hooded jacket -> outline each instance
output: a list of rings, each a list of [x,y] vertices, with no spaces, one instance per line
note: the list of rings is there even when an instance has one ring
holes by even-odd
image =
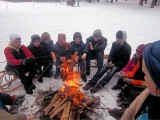
[[[76,44],[73,40],[70,44],[71,46],[70,51],[72,55],[76,52],[78,52],[78,56],[82,56],[84,52],[85,46],[84,42],[81,40],[80,44]]]
[[[107,39],[102,36],[102,37],[99,41],[95,42],[93,36],[92,36],[88,38],[87,38],[86,42],[86,46],[84,52],[87,53],[90,51],[89,44],[89,42],[91,42],[93,46],[94,50],[93,48],[93,51],[99,51],[104,52],[105,49],[107,45]]]

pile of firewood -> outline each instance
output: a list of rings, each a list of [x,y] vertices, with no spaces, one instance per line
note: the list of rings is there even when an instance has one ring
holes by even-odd
[[[93,99],[88,97],[85,97],[83,101],[84,102],[77,105],[74,105],[74,104],[71,99],[70,101],[69,98],[62,96],[58,93],[56,93],[51,101],[44,110],[44,115],[50,115],[48,116],[52,119],[56,117],[61,119],[62,120],[80,120],[80,115],[86,107],[87,108],[89,109],[88,105],[90,105],[93,101]]]

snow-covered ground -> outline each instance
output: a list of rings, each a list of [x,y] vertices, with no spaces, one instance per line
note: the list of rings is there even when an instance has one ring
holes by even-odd
[[[144,43],[152,42],[156,40],[160,39],[160,6],[151,9],[149,4],[143,6],[143,7],[137,5],[139,1],[135,0],[126,1],[122,0],[118,0],[120,2],[112,4],[108,2],[101,1],[100,3],[92,2],[94,3],[89,3],[81,2],[79,7],[74,7],[66,6],[66,3],[33,3],[8,3],[0,1],[0,58],[0,62],[5,61],[3,50],[7,45],[9,41],[9,35],[12,33],[17,33],[21,35],[23,44],[28,45],[30,42],[30,36],[35,33],[41,35],[44,31],[49,32],[55,44],[57,40],[57,33],[65,33],[67,37],[67,41],[72,41],[73,33],[78,31],[82,33],[84,42],[86,41],[86,38],[92,35],[93,31],[98,28],[102,30],[103,36],[108,39],[108,45],[105,51],[108,54],[111,47],[112,43],[115,39],[116,32],[121,29],[122,30],[126,30],[128,34],[128,42],[132,47],[132,54],[134,53],[136,48],[139,44]],[[113,91],[110,89],[113,83],[114,85],[116,79],[111,81],[111,84],[106,85],[104,89],[96,94],[101,96],[102,102],[107,106],[112,107],[116,107],[116,99],[112,96],[116,96],[117,92]],[[37,89],[41,89],[45,90],[52,86],[56,89],[61,84],[59,80],[48,79],[46,77],[43,84],[41,84],[36,81],[35,82]],[[11,94],[21,94],[25,93],[24,88],[20,88],[15,92]],[[6,63],[0,63],[0,69],[3,70]],[[107,117],[103,120],[113,119],[111,117]],[[6,6],[6,5],[8,5],[8,11]],[[109,95],[108,91],[111,93]],[[91,73],[94,74],[94,72]]]

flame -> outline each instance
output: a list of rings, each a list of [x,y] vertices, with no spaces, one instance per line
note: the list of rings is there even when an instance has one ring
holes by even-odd
[[[79,71],[74,67],[73,62],[74,58],[76,58],[77,54],[77,53],[73,55],[70,62],[64,61],[62,63],[62,70],[61,68],[62,74],[62,78],[64,82],[64,83],[60,90],[59,89],[60,94],[61,92],[63,96],[68,98],[69,100],[73,101],[73,105],[77,106],[78,104],[79,106],[80,102],[81,104],[84,98],[84,94],[80,91],[80,86],[81,86],[83,85],[79,83],[78,80],[80,77],[80,73],[76,71]]]

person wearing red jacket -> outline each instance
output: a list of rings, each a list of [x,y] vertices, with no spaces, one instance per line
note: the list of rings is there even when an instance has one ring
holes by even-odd
[[[27,47],[23,45],[21,45],[21,37],[19,35],[15,34],[11,34],[10,37],[10,42],[8,46],[4,49],[4,53],[7,61],[6,70],[6,71],[10,71],[15,73],[19,78],[24,86],[25,91],[29,94],[32,94],[33,92],[32,90],[36,88],[36,86],[32,83],[32,79],[34,78],[36,74],[36,70],[37,70],[35,65],[35,61],[34,57]],[[29,75],[27,76],[24,74],[27,72],[29,72]]]

